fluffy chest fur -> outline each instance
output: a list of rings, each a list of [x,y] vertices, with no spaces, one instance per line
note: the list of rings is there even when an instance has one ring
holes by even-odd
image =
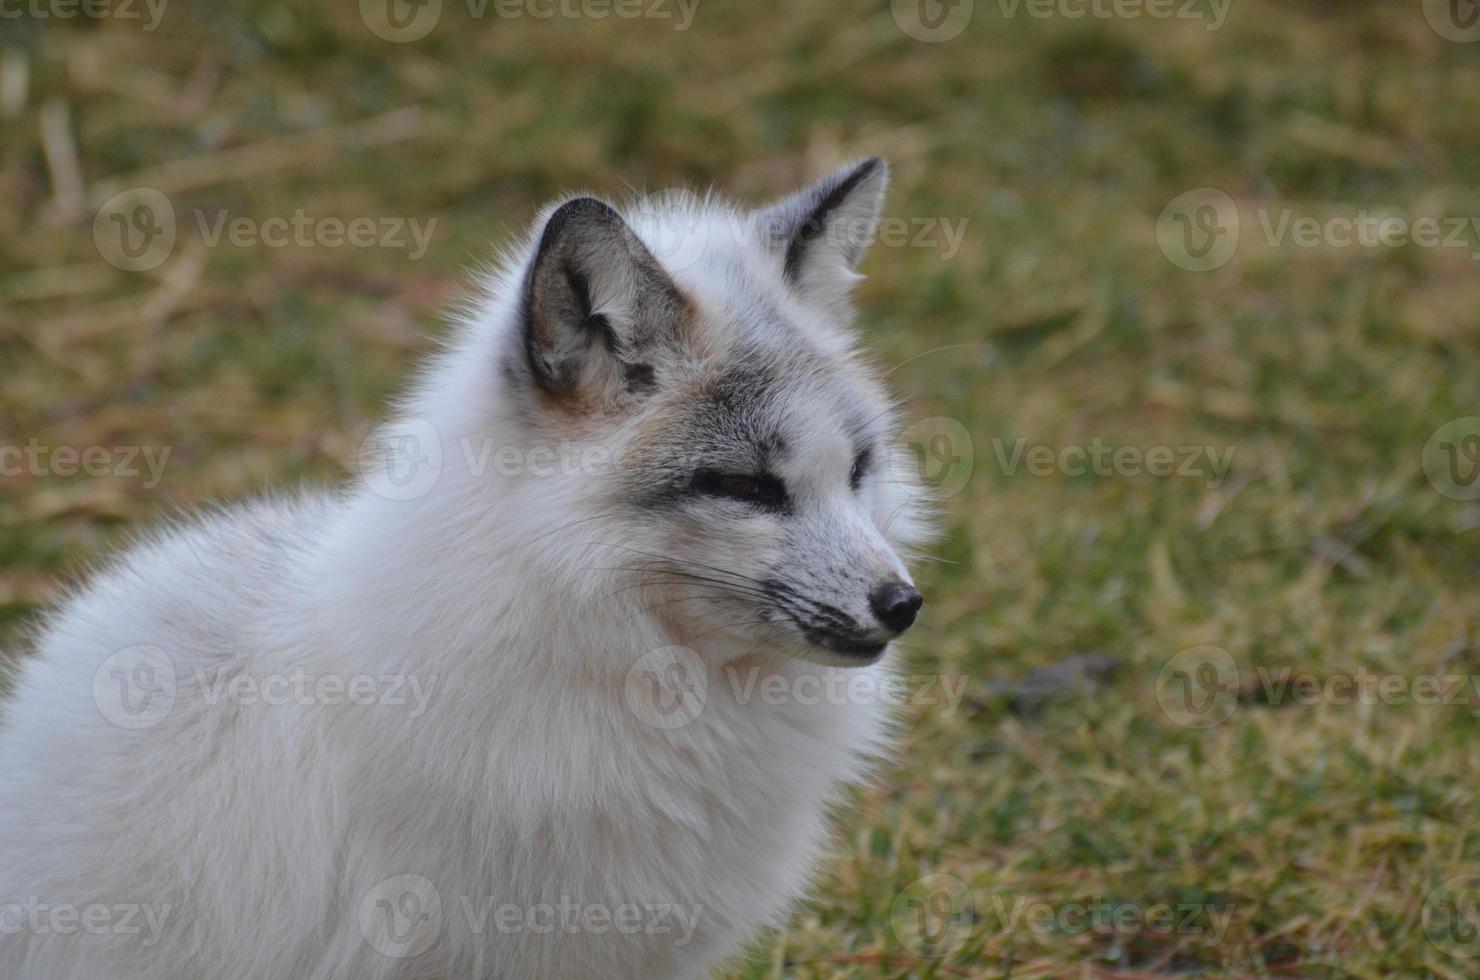
[[[158,932],[134,936],[22,935],[0,943],[5,974],[47,980],[175,978],[414,978],[698,976],[762,926],[776,924],[803,889],[824,842],[827,805],[882,746],[884,716],[874,702],[828,695],[829,669],[778,662],[687,663],[688,675],[628,673],[567,672],[540,651],[607,656],[613,643],[653,643],[640,629],[621,637],[578,618],[531,614],[563,603],[510,575],[504,603],[485,615],[507,626],[484,632],[485,616],[438,632],[447,603],[386,599],[319,617],[293,592],[313,551],[283,547],[297,527],[311,541],[336,503],[310,502],[240,510],[159,541],[137,554],[129,573],[106,577],[54,627],[50,650],[26,675],[0,756],[7,787],[0,808],[8,828],[0,889],[58,906],[150,905],[160,918]],[[98,711],[92,683],[107,667],[120,638],[151,639],[150,649],[168,650],[177,676],[166,715],[126,736]],[[324,697],[323,678],[366,681],[366,699]],[[343,615],[376,629],[340,630]]]
[[[764,926],[781,925],[824,854],[829,805],[885,751],[887,718],[882,698],[870,696],[888,675],[884,664],[852,670],[769,656],[719,658],[676,646],[660,622],[643,620],[643,600],[630,596],[601,605],[602,617],[577,613],[601,603],[602,595],[555,591],[537,563],[503,573],[500,600],[475,610],[454,599],[416,601],[392,588],[365,601],[359,624],[336,622],[327,631],[391,664],[401,646],[432,634],[438,622],[460,624],[416,657],[436,698],[422,718],[354,716],[338,742],[364,777],[350,780],[350,810],[380,817],[365,854],[350,862],[365,871],[347,891],[367,895],[379,882],[410,874],[434,884],[441,908],[439,936],[422,956],[447,963],[452,976],[698,976]],[[513,942],[498,932],[498,914],[506,909],[515,919],[569,902],[571,920],[638,908],[641,928],[594,930],[586,924],[533,933],[524,922]],[[379,520],[375,522],[403,555],[452,546]],[[343,567],[378,567],[380,562],[356,548]],[[551,516],[540,535],[570,522]]]

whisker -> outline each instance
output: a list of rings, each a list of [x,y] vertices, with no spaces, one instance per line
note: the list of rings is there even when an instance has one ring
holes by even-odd
[[[594,521],[607,519],[618,516],[621,512],[614,510],[575,520],[551,529],[527,542],[527,544],[536,544],[552,536],[580,525]]]
[[[735,629],[749,625],[773,625],[775,621],[755,618],[729,623],[725,623],[695,635],[692,639],[697,641],[722,630]]]
[[[745,600],[756,598],[750,594],[733,589],[726,585],[718,587],[703,582],[693,583],[682,579],[677,582],[661,582],[646,580],[626,585],[602,596],[599,601],[604,601],[624,593],[646,588],[653,588],[662,585],[676,586],[681,585],[708,585],[710,590],[708,594],[718,597],[724,597]]]
[[[741,594],[756,598],[770,600],[771,594],[763,590],[737,583],[681,571],[662,569],[645,570],[641,569],[627,569],[650,575],[666,576],[668,580],[690,581],[701,582],[729,589],[737,594]],[[648,584],[658,584],[656,581]]]
[[[650,614],[658,609],[674,605],[679,603],[722,598],[722,596],[710,594],[699,594],[674,598],[650,604],[639,609],[630,616],[620,621],[626,623],[638,616]]]
[[[955,344],[938,347],[916,354],[897,364],[886,372],[885,377],[889,377],[896,371],[910,363],[931,354],[956,349],[981,348],[988,348],[992,345],[980,343]]]
[[[670,556],[658,554],[631,547],[610,542],[592,542],[596,544],[611,547],[618,548],[662,562],[677,565],[689,565],[749,582],[758,585],[763,585],[764,581],[731,570],[690,559],[681,559]]]

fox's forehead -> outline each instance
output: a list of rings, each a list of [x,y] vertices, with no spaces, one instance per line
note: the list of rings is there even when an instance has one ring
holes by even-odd
[[[884,436],[891,421],[891,404],[863,367],[852,359],[839,360],[810,349],[794,335],[788,345],[783,334],[772,334],[767,340],[752,340],[694,366],[691,374],[654,403],[643,424],[639,442],[653,464],[681,468],[703,465],[743,471],[803,471],[815,467],[846,470],[855,456]]]
[[[746,215],[711,201],[681,196],[626,212],[627,219],[689,301],[690,317],[685,333],[687,351],[645,413],[639,444],[683,466],[702,459],[705,465],[778,470],[808,466],[847,467],[857,453],[884,437],[893,421],[892,404],[880,379],[854,350],[852,336],[798,299],[765,232]]]
[[[697,408],[698,419],[709,430],[765,448],[777,455],[805,456],[837,446],[860,446],[874,440],[889,423],[890,402],[881,383],[853,347],[850,339],[816,319],[805,307],[796,303],[781,280],[756,274],[744,258],[734,256],[705,265],[706,272],[724,269],[721,290],[708,281],[698,293],[694,328],[698,346],[712,355],[703,359],[688,384],[685,401]]]

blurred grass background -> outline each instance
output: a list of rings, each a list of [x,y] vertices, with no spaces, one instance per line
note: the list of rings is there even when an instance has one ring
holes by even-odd
[[[363,436],[464,289],[465,272],[519,232],[549,196],[579,187],[610,195],[710,183],[757,204],[862,153],[887,156],[896,170],[887,212],[920,240],[876,247],[865,265],[862,327],[919,419],[953,419],[949,473],[948,532],[924,578],[929,610],[909,645],[909,671],[965,679],[961,705],[910,707],[905,761],[840,820],[840,847],[812,901],[737,968],[740,977],[1477,975],[1434,900],[1479,865],[1477,704],[1293,703],[1254,682],[1262,670],[1321,681],[1365,671],[1400,677],[1477,674],[1477,504],[1440,493],[1420,464],[1431,434],[1480,407],[1480,269],[1468,248],[1289,246],[1270,242],[1260,215],[1356,216],[1362,208],[1437,218],[1480,216],[1480,45],[1447,40],[1418,3],[1236,0],[1222,10],[1178,0],[1179,17],[1034,15],[1028,0],[929,9],[970,20],[956,37],[922,42],[911,3],[746,4],[701,0],[685,30],[675,0],[664,17],[508,16],[449,0],[425,37],[391,42],[371,31],[375,2],[168,2],[153,30],[143,0],[103,17],[38,16],[62,0],[29,0],[0,22],[0,447],[101,448],[113,462],[102,475],[66,475],[54,456],[0,476],[0,645],[18,649],[22,628],[81,568],[170,510],[345,473]],[[429,248],[205,245],[195,211],[207,216],[436,219]],[[1228,477],[1035,473],[1009,462],[1019,438],[1028,446],[1205,447],[1233,457]],[[134,273],[104,261],[93,218],[115,191],[142,185],[169,198],[179,234],[163,265]],[[1232,259],[1210,272],[1188,272],[1163,251],[1157,216],[1179,194],[1217,188],[1235,201],[1243,231]],[[1227,652],[1237,675],[1216,725],[1186,728],[1165,707],[1168,663],[1205,644]],[[1188,928],[1099,929],[1013,917],[1024,905],[1192,908]],[[933,945],[912,927],[908,899],[945,881],[945,938]],[[1083,684],[1049,682],[1047,698],[1023,698],[1020,678],[1052,677],[1087,663]],[[170,451],[158,485],[127,446]],[[941,223],[966,229],[958,250],[947,247]]]

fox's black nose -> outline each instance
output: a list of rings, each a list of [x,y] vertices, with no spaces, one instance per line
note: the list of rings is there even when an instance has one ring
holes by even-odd
[[[872,610],[883,624],[897,633],[902,633],[912,625],[923,602],[923,596],[913,587],[898,580],[886,582],[874,589],[869,598]]]

